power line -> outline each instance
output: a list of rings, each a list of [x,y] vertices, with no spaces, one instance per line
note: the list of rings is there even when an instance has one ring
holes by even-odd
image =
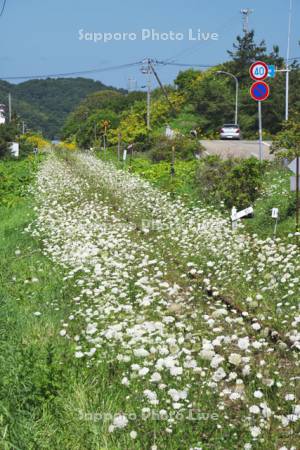
[[[168,62],[164,61],[157,61],[156,60],[157,64],[173,66],[184,67],[192,67],[207,68],[211,68],[217,66],[215,65],[195,64],[183,63]]]
[[[98,73],[103,72],[117,70],[132,67],[138,65],[140,65],[142,61],[132,63],[115,66],[113,66],[102,68],[97,68],[83,71],[71,72],[62,73],[48,74],[37,75],[33,76],[31,75],[0,77],[1,80],[22,80],[26,79],[29,80],[33,79],[54,78],[60,78],[78,75],[82,75],[94,73]]]
[[[0,18],[1,18],[4,12],[7,0],[4,0],[3,3],[2,8],[0,14]]]

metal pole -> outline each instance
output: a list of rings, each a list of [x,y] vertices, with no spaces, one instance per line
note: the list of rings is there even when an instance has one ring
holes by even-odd
[[[172,150],[171,165],[171,169],[170,173],[172,178],[174,177],[175,173],[175,146],[172,146]]]
[[[103,138],[104,152],[104,158],[106,158],[106,127],[105,130]]]
[[[231,73],[224,71],[217,71],[216,74],[223,74],[227,75],[231,77],[235,80],[236,86],[236,92],[235,109],[235,123],[237,126],[238,122],[238,112],[239,94],[239,82],[237,77]]]
[[[237,77],[236,79],[236,100],[235,117],[235,125],[239,124],[238,123],[238,107],[239,91],[239,85]]]
[[[293,3],[292,5],[292,0],[290,0],[289,12],[288,31],[287,53],[286,62],[286,89],[285,110],[285,120],[288,121],[289,119],[289,67],[290,49],[291,33],[292,13],[292,9]]]
[[[263,152],[262,134],[262,114],[261,101],[258,101],[258,110],[259,128],[259,159],[262,163],[264,157]]]
[[[297,156],[296,161],[296,232],[300,231],[299,230],[299,212],[300,208],[299,195],[299,178],[300,172],[299,174],[300,169],[299,165],[300,159],[300,157]]]
[[[118,161],[120,160],[120,156],[121,142],[121,133],[118,133],[118,148],[117,152],[118,156]]]
[[[148,65],[147,72],[148,76],[147,87],[147,129],[150,130],[151,128],[150,118],[151,110],[151,70],[150,61],[148,58]]]
[[[275,238],[276,237],[277,229],[278,222],[278,218],[277,216],[275,223],[274,232],[273,237]]]

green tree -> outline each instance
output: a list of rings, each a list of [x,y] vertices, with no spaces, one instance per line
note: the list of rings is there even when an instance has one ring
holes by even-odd
[[[15,122],[11,122],[9,123],[1,124],[0,127],[0,158],[4,158],[10,155],[9,147],[10,149],[10,143],[16,140],[17,132],[17,127]]]

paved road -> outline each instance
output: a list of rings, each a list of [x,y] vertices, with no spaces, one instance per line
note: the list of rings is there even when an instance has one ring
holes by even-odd
[[[243,140],[239,141],[225,140],[200,140],[201,144],[206,148],[206,154],[213,155],[219,155],[223,158],[227,158],[231,156],[235,157],[248,158],[252,156],[259,157],[259,150],[258,141],[251,141]],[[271,141],[264,141],[263,149],[264,153],[264,159],[273,159],[273,155],[270,155],[269,151],[271,143]]]

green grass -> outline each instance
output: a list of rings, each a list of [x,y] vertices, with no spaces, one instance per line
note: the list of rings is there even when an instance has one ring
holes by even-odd
[[[26,197],[14,207],[0,207],[0,272],[1,276],[0,293],[0,450],[67,449],[100,449],[107,448],[106,441],[107,423],[82,419],[82,411],[96,413],[103,410],[108,412],[118,407],[116,387],[111,381],[114,376],[112,367],[104,362],[99,368],[87,369],[80,360],[74,359],[74,345],[60,336],[61,322],[72,311],[72,297],[76,294],[71,284],[64,280],[62,269],[52,264],[43,254],[39,243],[32,239],[23,229],[33,220],[33,206],[31,197]],[[108,448],[126,448],[115,445]],[[36,311],[42,315],[36,316]]]
[[[255,203],[254,207],[255,211],[254,218],[249,220],[245,221],[247,231],[258,234],[263,237],[272,236],[274,232],[275,222],[271,215],[272,208],[279,208],[279,216],[276,236],[282,237],[286,236],[290,233],[295,233],[295,223],[296,225],[295,214],[296,202],[295,193],[290,192],[290,178],[292,174],[290,171],[284,168],[273,165],[267,172],[264,177],[264,192]]]
[[[64,270],[52,262],[43,254],[41,243],[23,231],[34,219],[34,200],[20,188],[21,183],[12,183],[5,196],[17,199],[0,207],[0,414],[0,450],[18,450],[45,449],[62,450],[122,450],[130,449],[145,450],[150,448],[156,433],[158,447],[171,450],[181,448],[184,442],[206,442],[204,450],[238,449],[239,436],[236,431],[239,426],[236,422],[244,411],[229,411],[227,416],[218,417],[218,422],[208,421],[178,425],[169,441],[163,429],[165,425],[154,421],[146,425],[139,417],[134,426],[142,437],[133,444],[127,433],[108,433],[109,421],[98,420],[96,415],[104,412],[114,414],[121,411],[138,411],[139,406],[134,399],[126,400],[127,389],[119,383],[124,367],[109,360],[102,360],[99,365],[88,367],[83,360],[74,358],[75,344],[59,335],[63,322],[74,311],[73,298],[79,294],[74,279],[66,280]],[[193,175],[198,161],[176,162],[176,176],[172,179],[169,173],[170,163],[151,164],[148,160],[135,159],[125,167],[146,178],[160,188],[185,196],[188,202],[198,202]],[[263,218],[270,207],[279,207],[283,212],[288,202],[293,202],[293,194],[283,195],[288,186],[288,172],[273,168],[267,173],[266,186],[272,186],[256,204],[257,214],[253,220],[246,223],[251,229],[272,232],[272,223],[265,225]],[[28,161],[2,163],[1,167],[17,177],[24,170],[25,184],[32,181],[37,167]],[[205,404],[209,411],[216,411],[218,398],[199,388],[200,379],[194,379],[193,388],[197,393],[200,411]],[[270,434],[270,440],[257,449],[277,448],[277,436]],[[280,224],[279,232],[286,232],[288,223],[292,226],[292,219],[286,211],[286,217]],[[208,256],[204,254],[196,257],[205,262]],[[278,362],[277,354],[272,365],[275,369]],[[201,308],[199,314],[199,333],[201,329]],[[226,424],[231,421],[236,425],[231,429]],[[81,328],[79,323],[74,323],[74,328]],[[249,387],[254,391],[256,381]],[[241,428],[240,434],[248,432]]]
[[[243,220],[245,227],[248,232],[257,234],[262,237],[272,237],[274,233],[275,221],[271,216],[272,208],[279,208],[279,218],[277,228],[276,236],[281,237],[285,237],[290,233],[295,233],[296,229],[295,222],[295,212],[296,204],[295,193],[290,192],[290,178],[292,174],[289,170],[280,166],[275,162],[268,167],[263,179],[263,191],[253,205],[255,213],[252,219]],[[145,155],[138,154],[132,158],[128,157],[126,164],[117,161],[115,154],[108,152],[106,158],[112,161],[119,167],[137,174],[146,179],[160,189],[171,192],[175,195],[179,195],[184,198],[187,203],[192,205],[201,202],[207,204],[207,200],[200,197],[195,174],[199,161],[196,160],[190,161],[175,160],[175,175],[173,178],[170,173],[171,166],[169,162],[152,163]],[[219,203],[211,203],[211,206],[223,211],[224,215],[230,216],[230,211],[226,209]]]
[[[44,157],[39,155],[39,158],[29,157],[25,159],[17,160],[0,160],[0,205],[8,206],[12,206],[20,202],[22,198],[26,195],[26,187],[33,181],[35,173],[38,167],[38,162]]]

